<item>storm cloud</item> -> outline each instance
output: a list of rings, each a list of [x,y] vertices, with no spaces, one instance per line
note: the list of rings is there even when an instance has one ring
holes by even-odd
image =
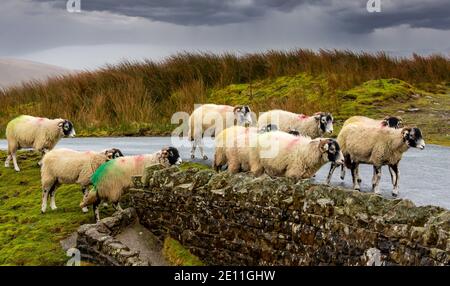
[[[0,7],[0,37],[2,41],[0,48],[0,57],[19,57],[74,68],[92,68],[126,59],[137,59],[149,58],[158,60],[165,56],[182,51],[234,52],[239,53],[264,51],[270,49],[291,49],[295,48],[324,49],[346,49],[356,51],[374,51],[383,50],[394,55],[409,55],[414,52],[421,54],[439,53],[448,54],[450,50],[450,6],[447,0],[381,0],[381,13],[369,13],[366,8],[367,0],[209,0],[81,0],[81,13],[69,13],[66,9],[66,0],[2,0]]]

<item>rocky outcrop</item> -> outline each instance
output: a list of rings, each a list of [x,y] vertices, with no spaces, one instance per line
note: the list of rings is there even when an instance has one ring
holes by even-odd
[[[115,237],[120,231],[131,224],[136,221],[137,217],[134,209],[130,208],[121,212],[117,212],[113,216],[103,219],[95,224],[88,224],[80,226],[77,232],[77,239],[76,248],[80,251],[82,259],[90,261],[98,265],[103,265],[118,266],[122,265],[127,266],[144,266],[148,265],[148,262],[143,260],[139,257],[139,252],[131,250],[124,244]]]
[[[411,201],[402,199],[390,200],[371,193],[364,193],[321,185],[315,185],[305,181],[298,182],[287,178],[254,177],[244,174],[231,175],[225,172],[217,173],[210,170],[200,170],[193,168],[183,171],[176,167],[166,168],[157,165],[147,168],[145,176],[133,178],[136,186],[124,199],[136,209],[141,224],[161,238],[169,235],[177,239],[194,254],[210,265],[449,265],[450,237],[450,212],[442,208],[432,206],[416,207]]]

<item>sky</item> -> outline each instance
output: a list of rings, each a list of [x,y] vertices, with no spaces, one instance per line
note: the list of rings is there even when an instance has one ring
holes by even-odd
[[[381,12],[367,12],[367,0],[128,0],[69,0],[81,2],[81,13],[68,13],[66,6],[68,0],[1,0],[0,7],[0,57],[21,58],[60,66],[72,69],[92,69],[126,60],[152,59],[157,61],[177,52],[233,52],[239,54],[277,49],[287,50],[296,48],[319,49],[346,49],[358,52],[363,51],[374,52],[383,50],[395,56],[409,56],[413,53],[424,54],[440,53],[450,57],[450,0],[379,0]]]

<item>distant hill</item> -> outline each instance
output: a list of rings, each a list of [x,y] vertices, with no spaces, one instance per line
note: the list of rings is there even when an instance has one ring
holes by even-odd
[[[72,71],[61,67],[25,60],[20,59],[0,58],[0,89],[6,88],[26,82],[32,80],[46,80],[47,78],[59,75],[71,73]]]

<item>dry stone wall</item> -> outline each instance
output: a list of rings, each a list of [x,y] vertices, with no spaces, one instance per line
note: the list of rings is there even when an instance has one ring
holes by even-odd
[[[431,206],[417,207],[409,200],[383,198],[377,195],[312,184],[306,181],[297,182],[287,178],[254,177],[246,174],[232,175],[226,172],[216,173],[211,170],[200,170],[193,168],[183,171],[175,167],[165,168],[155,165],[148,168],[144,176],[134,178],[136,187],[129,192],[126,199],[137,211],[140,223],[162,239],[168,235],[177,239],[207,264],[214,265],[449,265],[450,237],[450,212],[442,208]]]

